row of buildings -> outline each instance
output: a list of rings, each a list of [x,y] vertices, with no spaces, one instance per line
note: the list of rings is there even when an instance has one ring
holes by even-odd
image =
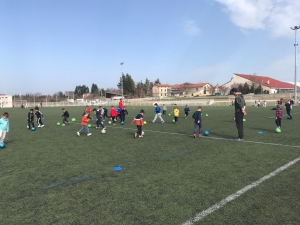
[[[172,97],[185,96],[189,97],[194,96],[194,97],[210,95],[228,95],[233,87],[239,87],[239,84],[243,86],[246,82],[250,86],[261,87],[261,93],[265,93],[272,94],[282,92],[292,92],[294,89],[294,85],[287,82],[280,81],[269,77],[263,76],[240,74],[234,73],[230,81],[220,86],[218,85],[214,87],[210,84],[208,82],[204,83],[191,84],[189,83],[169,85],[170,84],[158,84],[154,85],[152,89],[152,93],[153,97],[163,98],[168,97]]]

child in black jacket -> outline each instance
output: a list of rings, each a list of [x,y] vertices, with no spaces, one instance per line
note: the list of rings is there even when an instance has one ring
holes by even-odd
[[[194,133],[193,137],[196,138],[197,130],[199,130],[199,137],[202,137],[201,131],[202,129],[202,121],[201,117],[202,113],[202,108],[203,107],[199,106],[196,112],[195,111],[192,117],[193,119],[194,117]]]
[[[63,122],[62,126],[65,126],[66,121],[68,123],[70,123],[67,119],[69,118],[69,114],[67,110],[64,108],[62,109],[63,113],[62,118],[63,116]]]

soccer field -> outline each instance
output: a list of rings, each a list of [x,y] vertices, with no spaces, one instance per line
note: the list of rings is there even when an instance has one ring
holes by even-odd
[[[153,125],[154,108],[148,106],[135,109],[128,108],[129,115],[123,125],[112,126],[105,121],[107,128],[106,134],[101,134],[101,129],[95,129],[95,115],[90,123],[92,136],[86,136],[84,130],[79,138],[75,133],[79,130],[83,107],[69,107],[70,118],[76,118],[76,122],[62,126],[57,126],[56,122],[62,122],[62,108],[42,108],[45,127],[32,131],[26,130],[28,109],[1,109],[1,114],[7,110],[10,115],[10,130],[5,139],[6,147],[0,150],[0,161],[1,165],[0,178],[0,224],[87,224],[142,225],[212,224],[300,224],[300,150],[299,127],[300,107],[295,107],[292,111],[293,120],[287,120],[285,115],[282,121],[282,133],[275,133],[275,111],[268,107],[259,109],[248,106],[246,120],[244,124],[245,140],[240,142],[234,141],[237,136],[237,130],[233,121],[234,111],[233,107],[217,107],[211,106],[203,107],[203,129],[210,132],[209,136],[193,139],[193,120],[191,116],[197,107],[191,107],[191,112],[188,119],[184,119],[183,108],[179,108],[180,114],[178,125],[172,123],[173,116],[164,116],[165,123],[161,125],[159,118]],[[145,110],[144,120],[148,122],[143,128],[145,134],[143,138],[132,138],[137,126],[131,124],[132,118],[136,116],[141,108]],[[117,165],[121,167],[120,171],[112,170]],[[167,113],[171,112],[170,106]]]

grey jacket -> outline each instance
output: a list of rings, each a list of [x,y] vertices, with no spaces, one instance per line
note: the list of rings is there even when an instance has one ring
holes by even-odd
[[[245,105],[246,107],[246,105],[243,95],[241,94],[242,95],[237,95],[235,98],[235,112],[239,112],[243,110],[242,109]]]

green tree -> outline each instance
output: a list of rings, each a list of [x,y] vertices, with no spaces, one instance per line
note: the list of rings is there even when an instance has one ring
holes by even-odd
[[[121,76],[119,83],[117,84],[118,88],[122,89],[122,82],[123,84],[123,94],[132,97],[130,96],[134,96],[135,84],[135,83],[132,78],[130,74],[129,76],[128,72],[126,75],[122,74],[122,78]]]
[[[93,83],[91,87],[91,92],[94,96],[98,96],[99,92],[99,90],[97,84],[95,84]]]
[[[161,83],[159,79],[158,77],[154,82],[154,85],[158,84],[162,84]]]
[[[243,87],[242,92],[242,94],[248,94],[249,92],[249,86],[247,82],[246,82]]]
[[[89,89],[86,85],[82,85],[82,86],[80,85],[78,86],[76,86],[74,93],[74,94],[78,96],[78,97],[83,95],[85,93],[89,93]]]

